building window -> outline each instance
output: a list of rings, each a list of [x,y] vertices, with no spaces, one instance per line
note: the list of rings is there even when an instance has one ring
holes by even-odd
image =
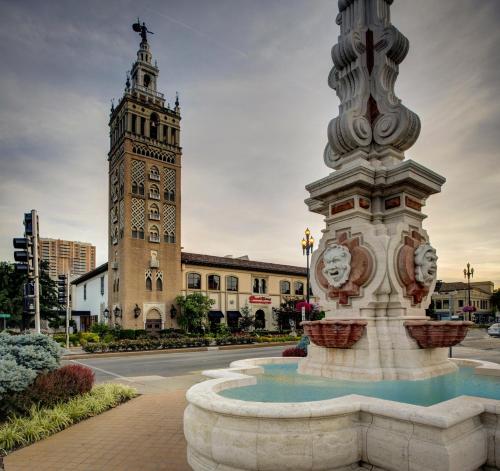
[[[435,305],[437,310],[441,310],[442,308],[442,300],[436,300]]]
[[[188,276],[188,289],[201,289],[201,275],[197,273],[189,273]]]
[[[280,282],[280,293],[284,295],[289,295],[290,293],[290,282],[283,280],[281,281]]]
[[[150,207],[149,212],[149,219],[151,220],[155,220],[159,221],[160,220],[160,216],[159,209],[158,205],[154,204],[153,203]]]
[[[134,114],[132,114],[132,122],[131,127],[132,125],[131,132],[135,134],[136,133],[137,123],[137,116]]]
[[[132,193],[134,194],[138,194],[138,187],[137,182],[133,181],[135,182],[132,182]]]
[[[254,278],[253,285],[253,293],[258,294],[265,294],[267,291],[267,286],[266,279],[262,278]]]
[[[294,289],[295,295],[304,295],[304,284],[301,282],[296,281],[294,284]]]
[[[152,242],[159,243],[160,241],[159,231],[157,227],[155,226],[151,226],[149,230],[149,241]]]
[[[238,290],[238,278],[234,276],[228,276],[226,279],[226,290],[229,291],[237,292]]]
[[[443,309],[449,309],[449,300],[443,300]]]
[[[464,300],[460,299],[458,301],[458,306],[459,308],[463,308],[464,306]]]
[[[155,184],[153,184],[150,186],[149,197],[152,199],[158,200],[160,199],[160,195],[158,186]]]
[[[156,166],[152,166],[150,170],[150,172],[149,176],[151,180],[160,181],[160,174],[158,169]]]
[[[152,291],[152,282],[151,277],[147,276],[149,277],[146,277],[146,290],[151,291]]]
[[[86,300],[87,298],[87,286],[88,285],[84,284],[83,289],[83,299]]]
[[[156,287],[157,291],[162,291],[163,289],[163,283],[161,278],[157,278],[156,283]]]
[[[175,233],[173,232],[165,232],[164,235],[164,242],[169,243],[175,243]]]
[[[104,294],[104,283],[105,279],[103,275],[101,278],[100,276],[100,291],[102,297]]]
[[[169,201],[175,202],[175,190],[168,190],[164,191],[164,198]]]
[[[160,123],[158,115],[156,113],[152,113],[150,117],[150,138],[153,139],[157,140],[158,136],[158,130]]]
[[[146,119],[143,117],[141,117],[140,120],[140,135],[145,136],[145,127]]]
[[[214,290],[219,291],[220,289],[220,276],[216,275],[209,275],[208,278],[208,289],[210,290]]]

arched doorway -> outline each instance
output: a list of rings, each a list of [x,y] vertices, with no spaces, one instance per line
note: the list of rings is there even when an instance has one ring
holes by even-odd
[[[255,316],[255,329],[265,329],[266,322],[265,317],[265,312],[261,309],[260,309],[256,311]]]
[[[156,309],[151,309],[147,314],[145,322],[145,330],[150,334],[155,335],[159,335],[159,333],[162,328],[162,320],[160,312]]]

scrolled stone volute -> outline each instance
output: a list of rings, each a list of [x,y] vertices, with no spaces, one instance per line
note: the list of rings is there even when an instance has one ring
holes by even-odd
[[[328,142],[324,155],[325,165],[334,168],[341,168],[343,157],[358,151],[367,156],[372,150],[380,154],[386,149],[398,152],[400,160],[404,158],[404,152],[414,144],[419,135],[421,126],[418,116],[413,112],[401,104],[401,100],[395,95],[394,87],[399,71],[399,65],[409,52],[409,40],[390,23],[390,6],[393,0],[338,0],[339,13],[335,22],[340,25],[341,32],[337,44],[332,47],[332,60],[334,65],[328,77],[328,85],[335,90],[340,100],[339,115],[330,121],[327,132]]]

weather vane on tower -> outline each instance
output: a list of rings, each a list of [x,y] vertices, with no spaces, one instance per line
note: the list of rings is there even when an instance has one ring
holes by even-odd
[[[144,21],[141,26],[141,24],[139,18],[138,18],[136,24],[135,22],[132,26],[133,30],[141,35],[142,41],[143,42],[147,43],[147,33],[151,34],[155,34],[152,31],[148,30]]]

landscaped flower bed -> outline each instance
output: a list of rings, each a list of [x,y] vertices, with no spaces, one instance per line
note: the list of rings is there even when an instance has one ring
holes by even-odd
[[[154,339],[124,340],[114,341],[107,343],[102,342],[96,343],[88,343],[83,348],[86,352],[93,353],[116,352],[156,350],[201,347],[210,345],[211,339],[209,338],[195,337],[182,337],[180,338],[162,338]]]
[[[84,365],[72,364],[60,367],[61,349],[57,342],[45,335],[36,334],[11,335],[0,332],[0,454],[37,441],[65,428],[74,423],[91,416],[96,415],[136,395],[135,390],[126,386],[110,384],[93,388],[94,374],[92,370]]]
[[[87,418],[97,415],[126,401],[136,396],[136,391],[128,386],[117,384],[104,384],[96,387],[86,394],[77,396],[66,402],[61,402],[52,407],[43,408],[32,406],[27,416],[11,415],[4,424],[0,426],[0,452],[6,453],[20,447],[25,446],[47,437]]]

